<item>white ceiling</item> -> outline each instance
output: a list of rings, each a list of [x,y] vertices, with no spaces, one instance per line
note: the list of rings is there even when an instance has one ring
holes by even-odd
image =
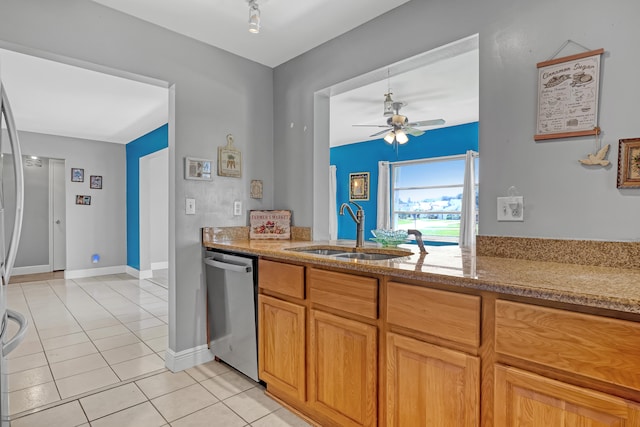
[[[168,112],[168,92],[166,88],[131,80],[14,52],[0,49],[2,80],[11,101],[18,130],[121,143],[127,143],[167,122]],[[246,0],[91,0],[272,67],[278,65],[352,29],[408,1],[404,0],[258,0],[262,18],[262,31],[257,35],[248,33],[248,5]],[[355,128],[351,124],[384,124],[386,119],[382,115],[383,98],[390,84],[394,100],[408,103],[400,111],[412,121],[444,118],[449,126],[478,120],[478,76],[477,38],[456,43],[401,62],[327,89],[331,102],[331,145],[364,141],[379,128]]]
[[[249,6],[246,0],[92,0],[101,4],[228,51],[270,67],[275,67],[409,1],[405,0],[257,0],[261,14],[261,29],[259,34],[248,33]]]

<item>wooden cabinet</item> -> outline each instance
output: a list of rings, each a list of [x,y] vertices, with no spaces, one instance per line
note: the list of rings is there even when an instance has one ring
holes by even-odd
[[[259,307],[258,339],[259,343],[258,357],[259,361],[259,377],[271,387],[288,396],[300,401],[306,401],[306,376],[305,363],[306,359],[305,346],[305,331],[306,319],[304,306],[284,301],[260,294],[258,299]]]
[[[310,313],[309,376],[309,400],[311,407],[326,416],[341,426],[376,426],[377,415],[377,327],[313,309]]]
[[[386,425],[391,426],[445,426],[472,427],[479,426],[480,418],[479,404],[480,390],[480,358],[392,333],[387,333],[386,403]]]
[[[495,422],[494,427],[535,427],[539,426],[552,427],[578,426],[583,427],[631,427],[640,426],[640,404],[595,391],[567,384],[513,368],[498,365],[495,369]]]

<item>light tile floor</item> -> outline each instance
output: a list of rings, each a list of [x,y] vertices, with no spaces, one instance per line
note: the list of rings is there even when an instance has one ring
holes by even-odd
[[[8,307],[19,311],[29,318],[31,326],[25,340],[8,358],[11,425],[15,427],[126,426],[309,426],[305,422],[265,395],[263,387],[223,364],[214,361],[175,374],[164,368],[164,352],[167,346],[168,290],[147,280],[139,280],[123,274],[70,280],[61,279],[17,284],[13,282],[7,289]]]

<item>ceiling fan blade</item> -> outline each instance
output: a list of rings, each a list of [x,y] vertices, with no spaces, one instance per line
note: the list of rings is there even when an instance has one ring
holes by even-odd
[[[389,125],[374,125],[358,124],[354,124],[351,126],[356,127],[378,127],[383,128],[381,127],[388,128],[389,128]]]
[[[368,137],[373,137],[381,135],[390,131],[391,129],[392,128],[388,128],[384,130],[373,134]]]
[[[404,130],[406,134],[414,136],[420,136],[424,134],[425,132],[421,130],[410,127],[405,127]]]
[[[415,122],[407,123],[407,126],[413,127],[432,126],[438,125],[445,124],[445,120],[441,119],[434,119],[432,120],[419,121]]]

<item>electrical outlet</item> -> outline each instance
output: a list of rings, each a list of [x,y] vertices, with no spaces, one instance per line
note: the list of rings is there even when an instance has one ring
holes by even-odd
[[[187,215],[195,215],[196,211],[195,204],[196,200],[191,198],[186,198],[185,207],[185,211]]]
[[[242,215],[242,205],[241,201],[234,201],[233,208],[233,212],[234,216],[238,216]]]
[[[497,197],[497,221],[524,221],[524,205],[522,196],[515,196],[513,197]]]

